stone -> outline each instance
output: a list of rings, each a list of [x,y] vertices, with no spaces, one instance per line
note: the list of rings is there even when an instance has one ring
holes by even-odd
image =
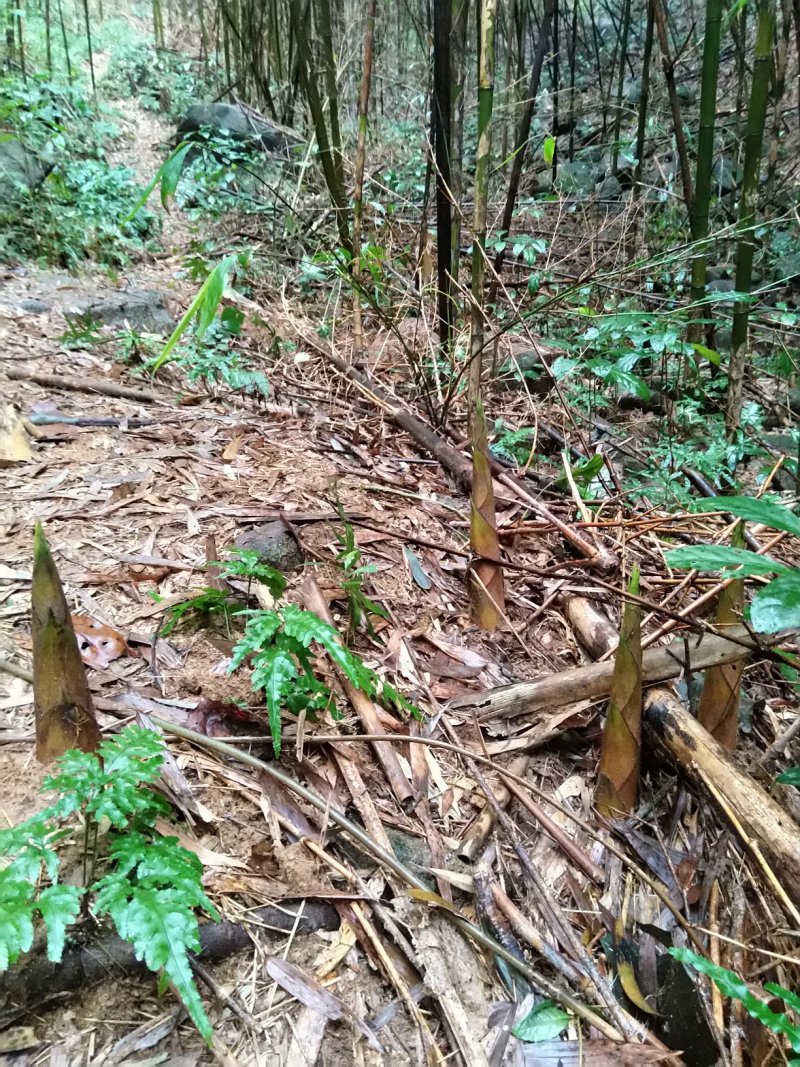
[[[106,290],[71,306],[67,314],[77,315],[89,315],[106,325],[121,326],[127,322],[132,329],[142,332],[158,334],[171,333],[175,326],[175,321],[166,306],[163,294],[156,290],[130,288],[126,290]]]
[[[33,314],[42,314],[50,311],[50,306],[41,300],[34,298],[28,298],[20,301],[18,305],[20,310]]]
[[[714,161],[712,167],[712,183],[719,195],[724,195],[735,191],[738,185],[739,169],[733,157],[729,155],[720,155]]]
[[[304,557],[300,546],[292,533],[281,520],[274,520],[241,532],[236,537],[234,542],[236,546],[255,551],[262,562],[281,571],[299,570],[304,565]]]
[[[211,103],[209,104],[196,104],[189,107],[178,125],[177,134],[180,139],[184,139],[204,128],[210,128],[218,133],[227,135],[236,140],[253,142],[269,152],[284,152],[293,145],[301,143],[301,139],[294,131],[270,122],[262,117],[254,116],[237,106],[225,103]]]
[[[590,195],[594,189],[595,170],[587,162],[577,161],[565,162],[559,166],[557,176],[554,183],[557,190],[565,194]]]
[[[623,188],[618,178],[613,175],[609,175],[597,186],[597,194],[599,199],[604,200],[620,200],[623,195]]]
[[[42,155],[12,137],[7,140],[0,140],[0,193],[4,198],[13,200],[18,197],[21,188],[33,189],[42,182],[54,165]]]

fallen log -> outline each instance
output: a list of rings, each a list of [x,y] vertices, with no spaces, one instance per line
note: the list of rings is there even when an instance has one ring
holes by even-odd
[[[4,371],[9,379],[28,381],[49,388],[101,394],[116,398],[127,399],[144,403],[163,403],[170,398],[162,391],[130,387],[112,381],[79,377],[70,377],[25,371],[21,368],[9,367]]]
[[[647,694],[645,701],[645,722],[649,736],[689,780],[698,785],[709,795],[716,808],[726,817],[747,849],[754,857],[779,897],[785,894],[800,907],[800,828],[787,811],[758,784],[738,767],[730,755],[667,688],[659,687]],[[796,923],[799,917],[797,911],[789,908]]]
[[[614,667],[613,660],[574,668],[535,680],[512,684],[472,695],[459,697],[449,703],[451,709],[474,709],[481,721],[497,718],[512,718],[531,713],[546,707],[558,707],[585,699],[608,695]],[[698,635],[693,633],[664,647],[648,649],[643,653],[643,679],[646,684],[654,684],[683,676],[688,671],[700,671],[712,666],[733,662],[744,655],[764,650],[764,645],[776,643],[777,638],[762,635],[760,644],[743,625],[731,629],[728,637],[706,633]]]

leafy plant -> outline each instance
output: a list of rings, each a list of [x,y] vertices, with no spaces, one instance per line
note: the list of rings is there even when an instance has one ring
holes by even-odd
[[[711,545],[700,545],[675,549],[667,553],[666,560],[669,566],[694,569],[705,572],[721,571],[726,576],[744,577],[778,575],[757,593],[751,604],[751,619],[755,629],[761,632],[773,632],[800,626],[800,570],[743,549]],[[713,498],[700,502],[697,511],[725,511],[744,519],[800,536],[800,519],[790,510],[777,502],[740,496]]]
[[[48,958],[55,963],[62,959],[68,929],[76,923],[80,914],[90,909],[98,919],[108,914],[120,937],[132,944],[136,954],[164,983],[171,982],[202,1036],[210,1043],[213,1033],[193,978],[188,952],[200,951],[197,908],[218,921],[218,913],[202,889],[202,866],[196,855],[182,847],[176,837],[161,837],[155,829],[156,818],[170,813],[169,803],[149,787],[156,781],[165,756],[162,739],[150,730],[130,725],[114,738],[103,741],[96,754],[70,750],[58,762],[56,773],[45,780],[43,790],[57,793],[57,802],[18,826],[0,832],[0,855],[7,859],[0,872],[0,971],[5,970],[32,947],[37,919],[42,919],[46,933]],[[84,886],[59,882],[64,846],[84,824]],[[100,861],[97,844],[101,830],[107,856]],[[107,865],[100,880],[92,881],[97,862]]]
[[[275,600],[281,597],[287,586],[285,577],[278,571],[264,562],[255,550],[236,546],[228,549],[228,559],[216,562],[215,565],[222,578],[246,578],[248,583],[247,594],[249,599],[251,583],[257,582],[266,586]]]
[[[377,697],[419,717],[420,712],[341,643],[337,630],[312,612],[292,604],[269,610],[249,610],[241,613],[248,616],[244,634],[234,648],[229,671],[235,670],[250,659],[253,689],[264,693],[275,754],[279,756],[281,747],[281,711],[284,707],[295,715],[301,712],[315,716],[330,706],[333,716],[337,715],[330,687],[315,677],[311,655],[312,646],[319,646],[353,686],[372,697]]]
[[[81,349],[90,348],[103,342],[104,338],[101,332],[102,322],[89,311],[77,315],[67,316],[67,327],[61,335],[59,339],[66,349]]]
[[[270,393],[269,381],[263,372],[249,366],[244,356],[232,348],[240,323],[235,317],[240,314],[235,308],[225,308],[218,322],[213,322],[202,337],[194,336],[174,357],[175,364],[185,369],[189,381],[193,383],[201,381],[211,390],[222,385],[232,392],[238,392],[248,396],[265,397]],[[160,355],[152,365],[159,363]]]
[[[364,591],[364,581],[378,570],[374,564],[361,564],[362,552],[356,544],[353,526],[344,520],[341,506],[339,512],[342,519],[344,532],[336,536],[342,548],[336,557],[336,562],[342,572],[341,584],[347,598],[350,614],[350,623],[353,630],[358,629],[363,620],[370,635],[374,636],[374,628],[370,619],[370,614],[375,614],[387,620],[388,615],[385,609],[368,597]]]
[[[490,445],[491,451],[498,456],[520,465],[526,464],[530,459],[536,432],[534,428],[525,426],[515,429],[508,427],[503,421],[498,419],[495,423],[495,435]]]
[[[168,340],[152,367],[153,374],[170,358],[175,347],[190,325],[195,322],[195,340],[201,340],[214,321],[229,278],[237,266],[245,268],[249,261],[249,255],[245,253],[228,256],[216,265],[203,283],[195,297]]]
[[[170,606],[166,620],[159,629],[159,635],[164,637],[168,636],[181,626],[191,622],[203,627],[209,626],[215,619],[221,617],[224,621],[226,630],[230,635],[230,621],[234,608],[239,607],[237,599],[233,593],[207,586],[191,598]]]
[[[793,1052],[800,1054],[800,1027],[791,1022],[787,1014],[775,1012],[761,999],[752,992],[745,981],[735,973],[712,962],[685,948],[670,948],[669,953],[684,964],[710,977],[723,995],[740,1002],[751,1017],[760,1022],[774,1033],[787,1039]],[[800,996],[775,983],[764,983],[765,991],[783,1000],[794,1013],[800,1010]],[[796,1067],[800,1062],[800,1058],[795,1058],[788,1061]]]

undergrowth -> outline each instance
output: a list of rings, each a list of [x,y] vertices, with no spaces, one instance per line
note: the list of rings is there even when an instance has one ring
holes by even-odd
[[[91,914],[98,920],[108,917],[121,938],[132,944],[137,958],[159,977],[160,989],[170,982],[203,1037],[210,1043],[213,1032],[194,981],[189,953],[200,949],[197,909],[218,921],[218,913],[202,889],[202,866],[196,855],[181,846],[177,837],[162,837],[155,829],[156,819],[170,814],[170,804],[152,789],[164,760],[164,742],[153,731],[130,725],[117,736],[102,742],[97,753],[67,752],[58,761],[56,773],[46,779],[42,791],[56,793],[56,802],[26,821],[0,833],[0,855],[6,861],[0,872],[0,971],[5,970],[33,947],[36,928],[41,920],[46,935],[48,960],[58,963],[62,958],[70,930]],[[66,870],[67,879],[61,879],[70,845],[82,842],[82,871]]]

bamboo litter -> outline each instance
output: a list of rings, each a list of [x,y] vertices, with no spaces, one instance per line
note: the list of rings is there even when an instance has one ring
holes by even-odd
[[[708,540],[724,535],[719,520],[702,516],[629,515],[612,497],[597,523],[576,523],[574,501],[553,495],[530,521],[527,497],[507,490],[501,522],[508,534],[510,628],[490,642],[468,628],[462,578],[467,555],[465,499],[435,465],[419,464],[418,446],[386,422],[387,402],[369,412],[375,385],[356,393],[328,352],[303,369],[273,367],[274,385],[315,409],[314,421],[290,404],[266,417],[226,399],[197,410],[176,409],[168,388],[154,397],[110,397],[108,409],[120,426],[83,429],[57,443],[42,443],[34,467],[8,475],[19,507],[3,557],[14,598],[3,617],[3,653],[24,661],[29,520],[36,515],[52,530],[65,582],[79,606],[126,630],[156,626],[151,604],[125,569],[104,585],[87,578],[146,558],[168,568],[158,590],[179,598],[195,587],[209,528],[220,546],[232,541],[240,521],[287,512],[311,555],[332,558],[333,484],[361,534],[363,551],[379,568],[372,583],[394,616],[375,642],[356,641],[366,657],[416,699],[427,715],[420,728],[341,690],[341,722],[287,723],[282,765],[248,753],[249,741],[202,736],[184,726],[195,686],[222,696],[243,683],[216,673],[224,653],[193,638],[154,643],[155,656],[91,679],[108,728],[131,714],[130,695],[147,700],[154,723],[184,743],[172,745],[182,774],[213,820],[197,828],[197,842],[217,854],[208,887],[226,918],[249,934],[250,953],[206,968],[219,990],[215,1018],[220,1043],[240,1062],[255,1062],[266,1047],[288,1058],[308,1034],[309,1048],[345,1040],[344,1062],[368,1062],[376,1040],[392,1062],[459,1056],[470,1065],[500,1057],[527,1003],[511,974],[569,1010],[563,1057],[581,1040],[592,1055],[655,1060],[669,1057],[653,1019],[638,1017],[611,986],[612,968],[601,942],[609,921],[627,913],[629,938],[654,925],[761,981],[759,947],[776,954],[769,973],[792,989],[798,850],[787,811],[745,772],[757,743],[745,741],[743,755],[724,762],[693,726],[673,692],[652,690],[647,719],[688,779],[701,779],[711,803],[698,803],[669,836],[669,774],[655,766],[637,825],[623,829],[598,823],[590,810],[596,730],[611,664],[585,664],[586,654],[608,653],[583,628],[574,601],[589,598],[615,634],[619,598],[564,544],[564,527],[577,532],[587,547],[643,564],[645,600],[655,610],[649,635],[689,614],[710,588],[665,574],[658,533]],[[700,627],[644,655],[648,682],[681,681],[697,670],[749,653],[751,683],[768,694],[769,708],[756,724],[762,749],[779,743],[788,705],[764,648],[745,630],[722,637]],[[336,913],[340,943],[304,931],[298,906],[288,935],[270,929],[287,884]],[[95,413],[97,398],[29,377],[14,379],[21,404],[53,395],[65,411]],[[291,593],[346,628],[322,570]],[[29,747],[11,738],[0,750],[4,774],[22,777]],[[22,688],[6,697],[3,727],[31,726]],[[727,926],[724,904],[747,898],[746,915]],[[119,1028],[100,1027],[99,1041],[119,1039]],[[507,1006],[498,1026],[490,1024],[497,1001]],[[317,986],[338,997],[344,1007],[325,1002]],[[431,584],[424,590],[408,552]],[[151,424],[130,426],[144,410]],[[226,855],[246,866],[222,865]]]

